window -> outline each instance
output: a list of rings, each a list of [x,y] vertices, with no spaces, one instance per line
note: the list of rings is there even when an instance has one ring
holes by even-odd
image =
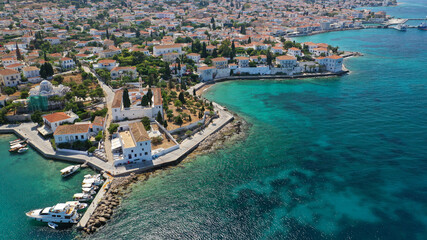
[[[131,150],[132,153],[135,151]]]
[[[78,140],[78,136],[75,136],[75,139]]]
[[[145,152],[145,155],[148,155],[148,152]]]
[[[134,154],[134,157],[137,157],[137,154]]]
[[[81,139],[84,139],[84,135],[81,135]]]
[[[61,141],[62,141],[62,137],[58,137],[58,140]]]
[[[140,153],[140,156],[142,156],[142,153]]]
[[[148,145],[147,141],[146,143],[145,141],[145,145]]]

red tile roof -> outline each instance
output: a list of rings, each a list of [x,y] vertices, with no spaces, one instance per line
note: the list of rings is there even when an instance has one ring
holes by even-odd
[[[43,118],[44,118],[49,122],[51,123],[60,121],[65,120],[70,118],[71,117],[66,114],[67,113],[62,112],[58,112],[50,114],[43,116]]]

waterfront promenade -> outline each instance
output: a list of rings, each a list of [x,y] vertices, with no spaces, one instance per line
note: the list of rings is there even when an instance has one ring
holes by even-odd
[[[8,124],[0,126],[0,133],[12,133],[23,139],[28,139],[28,144],[38,151],[43,156],[47,158],[83,164],[84,163],[97,170],[109,172],[112,176],[124,176],[134,172],[137,173],[147,171],[180,161],[181,160],[192,151],[205,139],[212,134],[218,131],[228,123],[234,119],[234,116],[219,105],[214,103],[214,110],[218,113],[219,117],[215,119],[205,128],[201,131],[186,139],[180,144],[180,148],[162,156],[152,161],[115,167],[111,162],[105,162],[99,158],[82,154],[77,154],[54,150],[49,140],[42,138],[38,133],[37,128],[37,124],[33,123],[12,124]]]

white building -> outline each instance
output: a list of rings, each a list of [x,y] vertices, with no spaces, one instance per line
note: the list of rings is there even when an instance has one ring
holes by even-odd
[[[149,136],[142,123],[140,121],[134,122],[120,127],[124,131],[120,131],[117,138],[113,139],[112,144],[112,149],[114,153],[114,165],[117,166],[130,163],[146,161],[152,161],[151,150],[151,140]]]
[[[61,63],[61,67],[64,69],[71,69],[75,67],[75,63],[73,59],[65,57],[63,59],[62,57],[60,61]]]
[[[302,56],[302,53],[300,49],[293,47],[291,48],[289,48],[287,54],[295,57],[298,56]]]
[[[34,83],[40,82],[41,81],[40,72],[39,68],[38,68],[34,66],[27,66],[29,67],[24,67],[22,73],[23,71],[23,75],[27,78],[29,82]]]
[[[62,143],[66,143],[78,141],[86,141],[89,139],[90,127],[91,124],[74,124],[70,125],[64,125],[58,126],[54,132],[54,137],[56,145],[57,144]]]
[[[108,69],[106,70],[110,71],[114,68],[119,66],[119,64],[115,61],[117,60],[106,59],[98,61],[98,63],[93,65],[93,68],[96,69]]]
[[[57,129],[57,127],[65,123],[73,123],[78,117],[77,115],[70,111],[71,112],[57,112],[50,114],[45,115],[42,117],[43,119],[44,124],[53,132]]]
[[[214,67],[202,66],[204,67],[199,67],[197,70],[198,75],[199,73],[199,77],[200,81],[204,82],[208,81],[212,81],[216,75],[216,68]]]
[[[200,54],[196,53],[189,53],[191,54],[187,54],[187,58],[191,59],[192,60],[196,63],[197,63],[199,62],[201,57]]]
[[[19,72],[15,70],[9,69],[2,69],[4,70],[0,70],[0,79],[2,84],[7,87],[11,87],[19,85],[21,82],[21,76]]]
[[[115,94],[112,105],[112,113],[113,121],[120,121],[134,119],[139,119],[145,116],[149,117],[151,119],[155,119],[159,112],[163,117],[163,104],[162,99],[161,92],[160,88],[152,88],[151,90],[153,94],[151,101],[151,105],[147,106],[142,106],[141,101],[142,97],[148,93],[148,89],[141,89],[143,90],[135,89],[129,89],[129,95],[131,103],[130,107],[125,108],[123,104],[123,90],[116,91]]]
[[[175,18],[175,14],[171,12],[159,12],[161,13],[156,13],[156,17],[159,18],[166,18],[173,19]]]
[[[179,54],[182,54],[182,46],[178,44],[174,44],[172,45],[162,45],[154,46],[153,49],[153,56],[157,57],[167,53],[171,53],[175,52]]]
[[[331,55],[333,56],[324,57],[320,57],[315,59],[316,62],[325,67],[327,71],[336,73],[337,72],[341,72],[342,70],[343,59],[341,56],[335,55]]]
[[[60,38],[56,37],[47,37],[43,39],[46,41],[47,41],[52,45],[60,44]]]
[[[116,79],[121,77],[124,76],[128,76],[132,78],[130,79],[135,79],[137,76],[138,75],[136,67],[116,67],[112,69],[110,74],[112,79]]]

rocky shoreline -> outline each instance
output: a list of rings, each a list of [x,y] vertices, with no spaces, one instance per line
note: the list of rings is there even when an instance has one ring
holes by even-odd
[[[86,226],[81,230],[87,235],[94,233],[108,222],[113,217],[115,209],[119,206],[121,202],[131,191],[134,183],[140,182],[148,180],[151,175],[156,175],[160,172],[175,167],[173,166],[146,172],[147,173],[136,174],[132,173],[131,175],[124,177],[114,178],[109,190],[101,200],[93,214],[91,216]],[[197,149],[184,159],[183,161],[190,161],[199,155],[206,154],[230,145],[238,141],[242,141],[246,138],[250,125],[240,117],[234,114],[235,118],[233,121],[219,131],[213,134],[200,143]]]

